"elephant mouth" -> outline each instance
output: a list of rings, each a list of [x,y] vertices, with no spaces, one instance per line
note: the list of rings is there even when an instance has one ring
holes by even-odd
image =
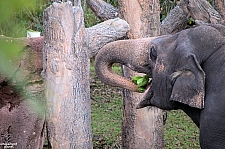
[[[152,82],[153,81],[149,81],[149,83],[144,93],[143,92],[143,97],[140,101],[136,107],[136,109],[140,109],[145,107],[153,105],[151,103],[152,96],[153,97]]]

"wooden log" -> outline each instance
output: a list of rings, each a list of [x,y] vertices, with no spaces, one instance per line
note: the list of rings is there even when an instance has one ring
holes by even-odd
[[[101,21],[105,21],[109,19],[113,19],[117,17],[118,17],[118,9],[109,4],[102,0],[87,0],[88,4],[93,12],[94,12],[97,17],[98,15],[98,17]]]
[[[90,117],[90,86],[89,81],[90,57],[94,56],[99,49],[105,44],[109,42],[125,36],[129,28],[126,22],[119,19],[109,20],[93,27],[85,29],[83,19],[83,12],[81,7],[79,4],[73,8],[71,4],[69,2],[65,3],[53,3],[53,5],[46,9],[44,13],[44,20],[46,20],[44,26],[44,69],[43,73],[46,81],[46,95],[48,107],[48,124],[47,122],[49,138],[52,148],[56,149],[61,148],[92,148],[92,139]],[[113,31],[110,33],[107,31]]]
[[[222,18],[220,14],[205,0],[185,0],[188,1],[188,9],[192,18],[195,20],[200,20],[207,23],[217,24],[221,24],[223,19]]]
[[[219,24],[223,23],[223,20],[220,14],[205,0],[181,0],[175,8],[171,10],[169,14],[167,16],[162,22],[160,29],[161,35],[166,34],[172,34],[180,31],[186,28],[188,22],[191,17],[195,20],[197,20],[202,22],[215,24]]]
[[[182,30],[187,26],[187,22],[189,21],[190,14],[187,7],[188,3],[186,2],[187,1],[181,0],[174,9],[172,9],[165,19],[162,22],[160,26],[160,33],[161,35],[170,34],[178,32]]]
[[[110,42],[115,41],[121,38],[126,36],[126,34],[129,30],[130,29],[128,23],[125,21],[121,19],[117,18],[113,19],[111,19],[103,22],[92,27],[86,29],[88,37],[88,39],[89,57],[91,58],[96,55],[100,48],[101,48],[105,45]]]
[[[149,107],[138,110],[135,108],[142,97],[142,94],[132,92],[128,90],[124,90],[124,97],[123,101],[124,107],[123,112],[124,118],[123,116],[122,133],[122,147],[124,148],[135,149],[139,148],[143,149],[147,148],[154,149],[164,148],[163,133],[163,127],[162,110],[155,107]],[[141,38],[159,35],[159,28],[160,20],[159,1],[157,0],[152,1],[148,0],[131,0],[133,1],[127,0],[119,0],[120,7],[119,9],[121,14],[118,15],[123,18],[129,23],[131,29],[128,34],[128,37],[131,39]],[[123,67],[124,76],[131,79],[133,76],[144,75],[133,71],[125,67]]]
[[[89,72],[90,64],[87,45],[86,32],[83,19],[83,12],[81,6],[75,7],[73,8],[70,2],[64,3],[54,3],[44,11],[44,34],[45,32],[44,39],[44,77],[46,81],[46,94],[48,109],[47,115],[48,121],[47,125],[49,134],[49,140],[53,149],[60,149],[80,148],[87,149],[92,148],[91,118],[90,115],[90,95]]]

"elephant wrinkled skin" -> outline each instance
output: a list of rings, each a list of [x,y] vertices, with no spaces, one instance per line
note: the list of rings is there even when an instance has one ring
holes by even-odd
[[[135,91],[137,91],[137,86],[127,79],[112,72],[111,67],[113,63],[120,63],[136,71],[148,74],[152,79],[151,83],[145,92],[142,100],[137,106],[137,108],[143,108],[147,106],[155,106],[159,108],[167,110],[178,109],[182,109],[194,122],[200,129],[200,142],[201,148],[208,149],[214,149],[225,148],[225,94],[224,90],[225,86],[225,26],[221,25],[209,25],[205,26],[200,26],[184,30],[178,33],[171,35],[166,35],[153,38],[149,38],[130,40],[118,41],[108,44],[102,48],[96,57],[95,66],[97,76],[105,83],[113,86],[117,86]]]

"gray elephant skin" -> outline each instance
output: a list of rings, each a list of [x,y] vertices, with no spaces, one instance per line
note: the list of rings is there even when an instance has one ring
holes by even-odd
[[[194,28],[187,29],[175,34],[155,37],[131,40],[123,40],[110,43],[103,47],[96,56],[95,65],[96,73],[100,80],[107,84],[124,88],[132,91],[137,92],[137,85],[133,84],[131,80],[118,75],[113,72],[111,68],[113,63],[120,63],[130,68],[135,71],[147,74],[152,78],[151,83],[148,88],[143,94],[143,98],[137,106],[137,108],[143,108],[149,106],[155,106],[164,110],[181,109],[187,114],[200,129],[200,146],[204,149],[221,149],[225,148],[225,63],[225,26],[221,25],[210,25],[199,26]]]

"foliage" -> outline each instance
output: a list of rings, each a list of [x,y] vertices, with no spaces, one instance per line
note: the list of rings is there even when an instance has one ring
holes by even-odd
[[[26,6],[20,9],[21,10],[17,13],[15,13],[15,17],[18,23],[22,24],[23,27],[27,30],[29,29],[41,32],[43,36],[43,13],[44,9],[45,9],[52,3],[48,1],[50,0],[34,0],[34,6],[30,9],[29,10]]]
[[[0,29],[7,22],[8,27],[10,27],[10,29],[8,32],[15,35],[21,36],[21,34],[20,34],[12,33],[17,30],[21,30],[20,25],[14,23],[14,12],[15,12],[19,11],[21,7],[27,7],[27,9],[31,9],[34,4],[32,1],[28,0],[11,0],[9,1],[0,1],[0,17],[1,15],[0,24]],[[13,67],[13,63],[12,63],[14,58],[19,55],[19,54],[22,50],[22,48],[19,43],[15,42],[7,41],[9,40],[4,40],[0,38],[0,61],[0,67],[1,73],[2,73],[6,76],[11,76],[10,74],[15,70]]]
[[[28,3],[26,4],[32,3],[32,8],[28,5],[21,5],[21,6],[17,8],[17,10],[9,12],[9,13],[2,8],[6,8],[16,1],[15,5],[21,1],[23,0],[15,1],[17,0],[9,0],[3,3],[7,3],[6,4],[0,6],[2,13],[1,17],[5,17],[0,19],[5,20],[0,23],[0,34],[10,37],[18,37],[25,36],[26,34],[26,30],[32,29],[33,30],[41,32],[41,35],[43,35],[43,11],[51,4],[51,0],[32,0]],[[82,0],[82,4],[84,11],[84,15],[85,25],[86,27],[90,27],[97,24],[101,22],[94,14],[91,10],[86,3],[86,0]],[[105,0],[106,2],[111,4],[116,7],[118,7],[118,0]],[[7,18],[8,14],[10,14],[12,19],[3,19]],[[5,6],[7,7],[2,7]]]
[[[115,87],[111,87],[100,82],[95,74],[93,65],[92,63],[90,75],[91,81],[91,98],[92,100],[91,105],[92,127],[93,139],[94,149],[103,148],[120,148],[121,144],[121,134],[122,112],[122,91]],[[114,65],[113,70],[113,71],[121,74],[121,67],[115,66]]]
[[[1,1],[1,3],[5,3],[4,4],[0,6],[1,21],[0,22],[0,35],[2,34],[6,36],[15,37],[19,37],[19,35],[21,35],[25,36],[26,34],[26,30],[31,29],[38,31],[39,31],[43,34],[43,10],[48,7],[51,3],[51,0],[32,0],[28,2],[26,2],[28,0],[25,0],[26,5],[20,5],[21,0],[9,0],[5,1]],[[90,27],[97,24],[101,22],[94,14],[86,3],[87,0],[81,0],[84,11],[85,26]],[[174,8],[179,1],[180,0],[160,0],[161,14],[160,13],[161,19],[161,21],[164,20],[167,15],[170,11],[170,10]],[[118,0],[103,0],[117,8],[118,6]],[[8,15],[12,16],[11,19],[5,19]],[[10,6],[12,9],[6,11],[6,8]],[[212,0],[207,0],[212,4],[213,6],[213,2]],[[15,11],[10,11],[15,9],[13,7],[17,7]],[[193,24],[193,22],[189,22],[189,25]],[[30,6],[31,2],[33,4],[31,8]]]
[[[24,50],[23,43],[13,40],[9,38],[0,38],[0,77],[6,77],[7,82],[3,82],[9,84],[13,84],[15,80],[17,80],[23,76],[24,71],[22,68],[18,69],[15,65],[15,61],[19,59],[22,54]],[[7,35],[11,35],[14,37],[21,37],[23,32],[25,32],[25,31],[21,24],[17,24],[17,22],[15,18],[15,14],[18,14],[21,10],[21,8],[25,8],[29,10],[33,9],[35,5],[35,1],[25,0],[9,0],[5,1],[0,1],[0,14],[2,18],[0,20],[0,31],[4,30],[5,34],[7,31]],[[43,110],[43,106],[40,106],[40,103],[35,99],[34,98],[28,90],[23,90],[23,92],[22,93],[22,89],[24,86],[23,82],[16,82],[17,86],[13,86],[15,90],[16,91],[26,99],[33,99],[31,100],[27,100],[29,105],[40,114],[42,114]]]
[[[103,0],[110,4],[114,6],[114,7],[118,7],[118,0]]]
[[[143,75],[145,76],[135,76],[132,78],[132,82],[136,84],[137,86],[138,84],[138,89],[141,93],[145,91],[147,87],[147,86],[149,83],[149,76],[147,75]]]
[[[89,7],[90,6],[86,5],[86,0],[82,0],[82,6],[84,10],[84,17],[85,27],[90,27],[95,25],[101,22],[101,20],[97,18]],[[118,7],[118,0],[103,0],[110,4],[114,6],[114,7]]]
[[[172,9],[177,5],[175,4],[179,1],[177,0],[160,0],[160,5],[161,9],[160,18],[161,21],[164,20],[170,11]]]
[[[33,7],[29,7],[29,5],[23,5],[17,8],[17,10],[12,12],[8,13],[5,14],[5,9],[1,9],[4,22],[3,20],[4,23],[0,23],[0,34],[4,34],[6,36],[14,37],[25,36],[26,34],[26,30],[30,29],[38,31],[40,31],[43,36],[43,11],[51,4],[51,0],[33,0],[29,3],[33,2]],[[84,11],[84,17],[85,25],[86,27],[90,27],[97,24],[101,22],[94,14],[86,3],[86,0],[82,0],[82,4]],[[161,20],[165,19],[170,10],[174,8],[178,0],[160,0],[161,12]],[[117,8],[118,6],[118,0],[103,0]],[[2,7],[5,5],[1,5],[0,7],[5,8],[8,6],[12,5],[11,3],[17,0],[10,1],[12,0],[4,2],[7,3],[6,7]],[[8,14],[12,14],[12,19],[4,19]],[[18,4],[21,0],[20,0],[15,3]]]
[[[2,19],[1,17],[0,28],[0,34],[2,34],[9,37],[22,37],[26,35],[26,30],[31,29],[42,32],[43,30],[42,26],[43,23],[42,18],[43,14],[43,10],[48,6],[49,6],[49,2],[45,0],[11,0],[7,1],[1,1],[1,6],[2,8],[0,12]]]
[[[84,10],[84,19],[85,27],[90,27],[95,25],[101,22],[101,20],[97,18],[89,7],[90,6],[86,5],[85,0],[81,1],[83,2],[83,6],[82,6]]]
[[[193,18],[191,17],[188,22],[188,26],[189,25],[191,26],[195,24],[195,22]]]

